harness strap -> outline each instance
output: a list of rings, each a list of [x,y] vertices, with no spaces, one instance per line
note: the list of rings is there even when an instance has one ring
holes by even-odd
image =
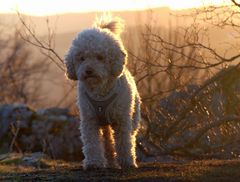
[[[104,126],[110,124],[110,122],[108,118],[107,119],[107,114],[106,112],[109,105],[114,101],[117,96],[117,94],[115,93],[109,98],[103,101],[97,101],[90,97],[86,91],[85,93],[88,99],[95,111],[96,117],[97,115],[98,121],[100,126]]]

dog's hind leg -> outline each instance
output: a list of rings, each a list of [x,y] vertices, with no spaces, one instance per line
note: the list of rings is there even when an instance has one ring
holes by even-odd
[[[136,95],[135,100],[135,105],[133,117],[132,122],[132,132],[134,137],[136,136],[139,126],[141,118],[140,107],[141,102],[140,97]]]

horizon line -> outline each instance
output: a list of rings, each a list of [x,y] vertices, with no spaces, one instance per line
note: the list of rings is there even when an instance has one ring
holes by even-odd
[[[0,15],[6,14],[10,14],[12,15],[20,13],[21,15],[37,17],[52,16],[62,15],[67,14],[83,14],[92,13],[109,12],[124,12],[145,11],[150,10],[163,9],[167,9],[170,11],[182,11],[194,9],[198,9],[203,7],[205,6],[198,7],[180,8],[172,8],[168,6],[157,6],[159,7],[143,8],[128,9],[124,9],[102,10],[98,10],[80,11],[56,11],[56,12],[41,14],[43,13],[37,13],[35,14],[22,11],[16,10],[9,11],[5,11],[1,12],[0,10]]]

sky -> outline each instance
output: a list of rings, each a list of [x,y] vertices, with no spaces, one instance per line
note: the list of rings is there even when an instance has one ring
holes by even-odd
[[[0,13],[14,13],[18,11],[25,14],[39,16],[53,15],[57,14],[66,13],[84,12],[101,11],[105,11],[128,10],[132,10],[147,9],[157,7],[168,7],[175,10],[178,9],[184,9],[202,6],[205,5],[220,5],[228,0],[185,0],[0,0]]]

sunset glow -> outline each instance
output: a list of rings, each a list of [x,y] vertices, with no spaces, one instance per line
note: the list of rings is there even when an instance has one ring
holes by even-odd
[[[49,15],[65,13],[87,12],[94,11],[104,11],[135,10],[146,9],[150,8],[163,7],[168,7],[172,9],[184,9],[198,7],[205,5],[221,5],[226,1],[220,0],[196,0],[188,1],[166,0],[122,0],[120,1],[112,0],[60,0],[62,1],[56,0],[35,0],[37,1],[29,0],[0,0],[0,13],[13,13],[18,11],[25,14],[42,16]]]

